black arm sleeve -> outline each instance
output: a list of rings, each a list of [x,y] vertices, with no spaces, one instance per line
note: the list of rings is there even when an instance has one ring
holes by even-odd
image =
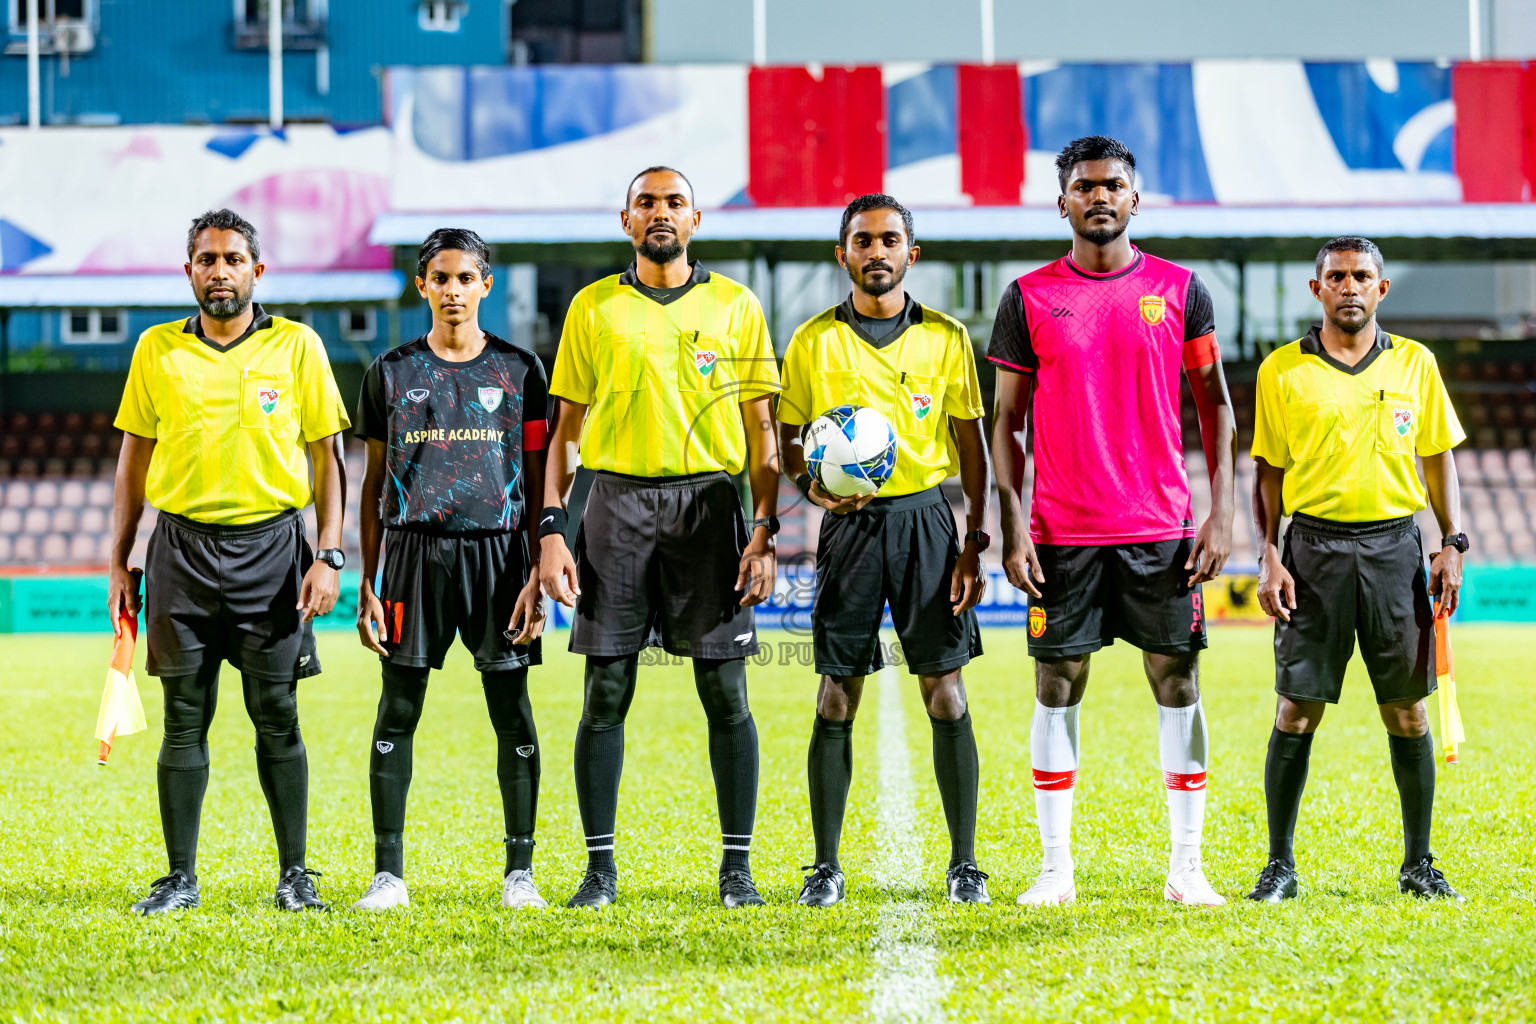
[[[543,420],[547,422],[549,413],[548,380],[542,360],[537,356],[530,353],[527,358],[530,365],[524,379],[523,408],[522,419],[524,423]]]
[[[1038,368],[1038,359],[1034,353],[1027,316],[1019,283],[1016,279],[1006,289],[999,303],[988,346],[987,358],[1002,367],[1019,372],[1031,372]]]
[[[388,443],[388,408],[384,387],[383,356],[371,364],[364,377],[359,397],[357,414],[354,418],[354,437]]]
[[[1184,318],[1185,328],[1184,341],[1190,341],[1214,333],[1215,327],[1213,302],[1209,290],[1197,273],[1192,273],[1186,297]]]

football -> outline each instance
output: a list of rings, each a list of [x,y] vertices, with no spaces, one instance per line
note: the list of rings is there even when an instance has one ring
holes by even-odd
[[[828,493],[841,498],[875,494],[895,471],[898,447],[896,435],[885,416],[873,408],[845,405],[825,412],[808,425],[802,435],[808,468],[813,477]]]

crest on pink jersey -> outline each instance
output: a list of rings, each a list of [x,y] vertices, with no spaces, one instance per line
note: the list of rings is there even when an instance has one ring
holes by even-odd
[[[1164,319],[1166,308],[1165,299],[1161,296],[1149,295],[1140,297],[1139,304],[1140,316],[1149,325],[1155,326],[1161,323]]]

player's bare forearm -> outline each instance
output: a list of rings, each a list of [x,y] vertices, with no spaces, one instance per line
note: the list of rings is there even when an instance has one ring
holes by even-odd
[[[545,451],[524,451],[524,457],[524,524],[532,564],[531,577],[537,578],[540,555],[539,528],[539,509],[533,505],[535,497],[543,494],[545,473]]]
[[[366,441],[367,449],[365,472],[361,487],[359,515],[361,586],[364,593],[371,593],[377,576],[383,535],[382,501],[385,467],[386,447],[383,442],[371,439]]]
[[[741,412],[748,448],[747,469],[753,504],[753,518],[764,518],[776,515],[780,468],[780,453],[771,396],[763,395],[741,403]]]
[[[950,418],[950,428],[955,440],[960,462],[960,478],[966,506],[967,532],[985,528],[988,501],[991,489],[990,469],[985,437],[980,419],[960,419]]]
[[[779,447],[784,476],[793,482],[808,470],[800,435],[802,425],[779,423]]]
[[[126,571],[128,558],[133,548],[144,509],[147,474],[157,439],[143,437],[125,432],[115,474],[112,526],[113,541],[111,562],[114,568],[120,567]]]
[[[307,444],[314,468],[316,517],[319,549],[339,548],[341,544],[346,491],[345,466],[342,448],[342,434],[336,433]]]
[[[1235,418],[1221,363],[1216,360],[1206,365],[1190,369],[1188,375],[1197,411],[1212,497],[1212,515],[1222,514],[1229,526],[1235,509],[1235,459],[1236,431]]]
[[[542,507],[563,506],[574,480],[575,468],[572,452],[576,451],[588,406],[558,397],[554,404],[545,459],[545,472],[542,493]]]
[[[1285,470],[1271,465],[1262,458],[1256,458],[1253,503],[1255,533],[1260,549],[1261,557],[1270,547],[1278,550],[1280,522],[1283,516],[1282,496]]]
[[[1422,458],[1424,478],[1430,504],[1443,537],[1461,533],[1461,517],[1459,479],[1451,450]]]

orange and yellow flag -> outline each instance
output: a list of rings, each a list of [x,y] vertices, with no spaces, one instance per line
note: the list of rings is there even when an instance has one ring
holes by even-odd
[[[125,612],[120,619],[121,633],[116,639],[103,693],[95,735],[99,742],[98,765],[105,765],[116,737],[143,731],[147,726],[144,711],[133,674],[133,662],[138,624],[136,614]]]
[[[1437,606],[1435,617],[1435,661],[1441,732],[1445,760],[1447,764],[1458,763],[1458,745],[1464,741],[1465,737],[1457,700],[1454,661],[1449,634],[1449,613]]]

